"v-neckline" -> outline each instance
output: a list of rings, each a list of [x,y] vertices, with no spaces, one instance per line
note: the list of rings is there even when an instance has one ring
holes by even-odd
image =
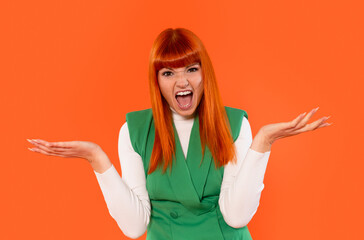
[[[183,171],[176,174],[188,174],[184,176],[186,176],[192,184],[194,189],[197,194],[199,200],[203,199],[202,198],[203,192],[206,181],[207,176],[211,165],[212,159],[211,153],[207,147],[205,147],[205,153],[202,159],[202,150],[199,132],[199,118],[196,114],[194,121],[191,131],[188,146],[186,157],[184,155],[178,134],[175,126],[173,122],[173,125],[175,137],[175,148],[176,146],[175,158],[177,166],[183,169],[176,170],[172,165],[172,170],[179,171]]]
[[[177,148],[180,148],[181,151],[183,156],[183,160],[184,158],[185,162],[187,162],[189,155],[189,154],[191,147],[191,137],[196,130],[195,129],[197,121],[199,121],[198,117],[197,113],[196,116],[194,118],[193,124],[190,132],[189,137],[186,154],[186,157],[184,154],[182,146],[181,140],[173,119],[173,126],[175,137],[175,145],[177,151]],[[176,120],[179,121],[181,120]]]

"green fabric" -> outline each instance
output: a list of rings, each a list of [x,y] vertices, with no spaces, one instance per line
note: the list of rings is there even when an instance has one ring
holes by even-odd
[[[172,170],[168,168],[166,172],[162,175],[162,169],[158,168],[151,174],[147,174],[151,154],[153,149],[155,132],[153,117],[151,108],[142,111],[130,112],[126,116],[131,142],[134,149],[141,157],[143,161],[146,178],[146,185],[151,203],[152,208],[151,213],[151,219],[147,229],[147,240],[196,240],[210,239],[247,240],[252,239],[247,226],[240,228],[233,228],[226,224],[221,213],[218,202],[223,175],[224,167],[216,168],[209,149],[206,147],[205,153],[202,160],[202,149],[200,141],[198,113],[195,118],[191,132],[186,160],[174,125],[176,150],[176,154],[172,166]],[[232,136],[235,141],[239,135],[243,117],[249,118],[247,113],[243,110],[226,107],[225,108],[230,124]]]

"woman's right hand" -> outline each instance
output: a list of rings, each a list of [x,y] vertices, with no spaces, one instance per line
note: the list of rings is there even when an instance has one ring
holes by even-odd
[[[48,142],[44,140],[38,139],[26,139],[36,147],[32,148],[28,148],[29,150],[47,155],[57,156],[69,158],[81,158],[86,159],[89,163],[93,163],[98,155],[99,155],[101,150],[100,146],[92,142],[84,141],[77,141],[55,142]]]

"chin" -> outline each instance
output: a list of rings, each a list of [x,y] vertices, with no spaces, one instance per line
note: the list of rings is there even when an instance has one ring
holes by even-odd
[[[194,114],[196,110],[196,107],[192,106],[187,110],[183,110],[178,107],[180,106],[175,106],[178,108],[175,108],[175,111],[180,115],[186,117],[192,117]]]
[[[180,115],[186,117],[191,117],[194,113],[194,111],[187,111],[189,112],[184,111],[182,112],[176,112]]]

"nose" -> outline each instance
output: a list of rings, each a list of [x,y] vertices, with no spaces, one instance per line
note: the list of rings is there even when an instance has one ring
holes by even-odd
[[[181,73],[180,71],[179,76],[177,76],[177,81],[176,85],[181,88],[186,88],[189,84],[187,77],[182,71]]]

